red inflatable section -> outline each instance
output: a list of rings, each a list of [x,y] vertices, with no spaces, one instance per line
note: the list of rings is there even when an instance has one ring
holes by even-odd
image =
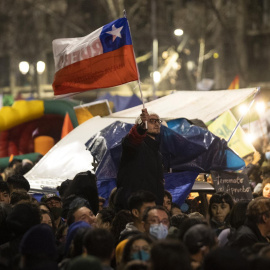
[[[24,123],[8,130],[0,132],[0,157],[6,157],[12,155],[21,155],[35,152],[34,151],[34,138],[38,136],[49,136],[53,138],[56,144],[61,138],[61,134],[64,118],[63,116],[57,115],[45,115],[38,119]]]

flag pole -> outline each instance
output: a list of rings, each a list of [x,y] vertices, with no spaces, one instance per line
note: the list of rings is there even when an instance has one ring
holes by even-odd
[[[229,142],[235,133],[238,127],[247,113],[249,111],[255,100],[255,99],[260,91],[260,87],[259,87],[255,89],[257,89],[257,92],[255,93],[253,98],[248,107],[248,110],[247,111],[243,113],[238,122],[232,133],[229,138],[227,142],[228,144]]]
[[[138,78],[137,83],[138,81],[140,93],[141,94],[141,98],[143,105],[143,109],[145,109],[144,99],[143,98],[143,94],[141,88],[140,74],[139,71],[138,66],[136,60],[135,52],[134,51],[134,46],[133,49],[133,53],[136,66],[136,67]],[[127,19],[126,12],[126,10],[123,10],[123,14],[126,19]],[[128,20],[127,20],[129,28],[130,31],[130,28]],[[130,37],[131,35],[131,30],[130,32]],[[132,37],[131,38],[132,40]]]
[[[141,98],[143,107],[143,109],[145,109],[145,105],[142,91],[141,86],[140,75],[138,67],[136,60],[135,51],[134,53],[134,48],[132,45],[133,49],[134,61],[135,61],[136,67],[138,78],[137,82],[138,82]],[[126,10],[123,10],[123,14],[126,19],[127,19],[126,12]],[[147,130],[147,120],[145,123],[145,127]],[[130,28],[128,20],[127,20],[129,28],[130,31]],[[132,41],[131,30],[130,32],[131,39]]]

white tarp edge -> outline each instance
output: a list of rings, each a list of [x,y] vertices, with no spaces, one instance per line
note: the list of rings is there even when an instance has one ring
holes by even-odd
[[[177,118],[198,119],[202,120],[203,122],[207,122],[215,118],[227,110],[232,108],[245,100],[249,97],[255,94],[258,90],[257,88],[247,88],[245,89],[210,91],[178,91],[166,96],[147,103],[145,103],[145,107],[150,111],[157,113],[162,119],[166,120],[177,119]],[[135,107],[111,114],[110,117],[117,118],[121,117],[126,118],[135,118],[139,115],[143,105],[140,105]]]

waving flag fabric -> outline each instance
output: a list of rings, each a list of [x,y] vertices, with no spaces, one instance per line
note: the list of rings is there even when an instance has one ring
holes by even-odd
[[[53,49],[56,73],[53,84],[54,94],[57,95],[86,91],[101,88],[105,88],[123,84],[132,81],[138,80],[138,74],[134,56],[132,42],[127,19],[125,18],[120,18],[100,28],[84,37],[76,38],[57,39],[53,41]]]

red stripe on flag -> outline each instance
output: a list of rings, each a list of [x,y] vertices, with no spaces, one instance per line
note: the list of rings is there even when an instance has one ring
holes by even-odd
[[[132,45],[126,45],[111,52],[106,53],[87,59],[75,63],[65,67],[56,73],[53,84],[54,94],[57,95],[86,91],[101,88],[111,87],[123,84],[132,81],[138,80],[138,75]]]

